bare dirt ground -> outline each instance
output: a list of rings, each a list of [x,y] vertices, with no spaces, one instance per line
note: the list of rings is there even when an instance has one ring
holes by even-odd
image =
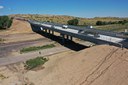
[[[12,42],[25,41],[39,39],[44,37],[40,35],[33,32],[29,23],[25,21],[15,20],[14,18],[12,25],[8,30],[4,31],[0,31],[0,38],[4,39],[4,41],[0,43],[8,43]]]
[[[42,66],[43,68],[44,69],[32,70],[28,71],[24,70],[23,63],[16,64],[12,65],[4,66],[0,68],[0,75],[1,80],[0,81],[0,85],[24,85],[25,83],[28,85],[32,84],[33,85],[128,85],[128,50],[126,49],[121,50],[123,49],[117,47],[105,45],[100,45],[102,46],[96,46],[89,48],[85,48],[87,49],[78,52],[70,51],[57,54],[50,56],[49,57],[49,61]]]
[[[39,39],[44,38],[44,37],[38,34],[34,33],[22,33],[20,34],[10,34],[4,35],[0,35],[0,38],[3,38],[5,41],[2,43],[8,43],[17,42],[24,41],[35,40]]]
[[[25,70],[23,61],[15,64],[0,67],[0,85],[128,85],[128,50],[126,49],[121,50],[123,49],[117,47],[105,45],[101,45],[92,47],[79,51],[73,51],[71,50],[57,54],[51,56],[47,56],[50,60],[35,70]],[[31,28],[29,24],[23,21],[15,20],[14,19],[11,29],[4,31],[0,32],[0,38],[5,39],[5,41],[1,42],[0,47],[3,50],[9,50],[8,46],[14,49],[18,49],[23,46],[29,46],[31,42],[36,42],[31,44],[39,45],[42,45],[43,41],[39,42],[42,38],[43,39],[41,35],[36,34],[31,31]],[[4,53],[1,50],[0,54]]]
[[[33,33],[29,24],[30,23],[25,22],[27,21],[22,21],[13,19],[13,22],[11,27],[6,31],[2,31],[0,34],[1,35],[14,34],[25,33]],[[5,33],[6,33],[7,34],[5,34]]]
[[[25,48],[23,47],[35,46],[39,45],[41,46],[47,43],[51,43],[52,41],[38,34],[33,32],[28,22],[24,21],[16,20],[14,19],[11,27],[7,30],[0,31],[0,39],[3,39],[3,41],[0,41],[0,57],[5,57],[19,54],[20,49]]]

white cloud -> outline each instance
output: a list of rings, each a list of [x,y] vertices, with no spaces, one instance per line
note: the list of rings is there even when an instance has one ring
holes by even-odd
[[[0,9],[3,9],[4,7],[5,6],[0,6]]]

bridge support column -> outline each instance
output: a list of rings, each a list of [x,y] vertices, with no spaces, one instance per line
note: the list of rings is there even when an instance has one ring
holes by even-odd
[[[54,31],[52,31],[52,35],[54,35]]]
[[[45,29],[41,30],[44,32]]]
[[[62,42],[65,43],[65,36],[66,35],[62,34]]]
[[[66,36],[67,40],[69,40],[69,36],[67,34]]]
[[[42,30],[45,32],[46,32],[46,29]]]
[[[65,35],[64,34],[60,34],[60,35],[62,38],[62,43],[65,43]]]
[[[47,29],[45,29],[46,34],[47,33]]]
[[[51,32],[51,30],[49,30],[49,35]]]
[[[46,34],[47,33],[47,29],[45,29]]]
[[[71,42],[73,39],[73,37],[71,35],[70,38]]]

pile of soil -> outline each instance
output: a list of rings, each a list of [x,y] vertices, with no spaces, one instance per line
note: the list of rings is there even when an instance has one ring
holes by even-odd
[[[46,64],[44,71],[35,73],[28,73],[30,77],[29,79],[35,83],[38,77],[40,82],[35,85],[42,85],[40,84],[49,85],[71,85],[128,85],[128,50],[126,49],[121,50],[123,49],[117,47],[105,45],[100,45],[102,46],[97,46],[89,48],[79,52],[62,56],[63,55],[59,55],[59,57],[55,59],[55,61],[51,63],[50,62]],[[36,77],[31,77],[35,75],[36,74],[37,74]],[[54,56],[53,57],[54,59]]]
[[[15,42],[21,41],[34,40],[42,38],[42,36],[38,34],[33,32],[31,27],[29,23],[27,21],[23,21],[14,19],[13,20],[12,26],[8,29],[3,31],[0,31],[0,39],[3,39],[5,41],[0,41],[0,43],[4,43]]]
[[[11,27],[6,30],[0,31],[0,36],[3,36],[13,34],[19,34],[24,33],[22,34],[27,33],[33,33],[33,32],[29,23],[28,22],[19,20],[13,19],[13,23],[12,23]]]
[[[13,22],[11,27],[10,28],[10,32],[13,33],[32,33],[32,30],[30,24],[28,22],[24,21],[17,20],[13,19]]]

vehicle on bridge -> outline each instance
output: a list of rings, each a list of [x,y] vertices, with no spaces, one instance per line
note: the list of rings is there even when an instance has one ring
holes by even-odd
[[[69,27],[67,25],[63,25],[62,28],[67,29]]]

